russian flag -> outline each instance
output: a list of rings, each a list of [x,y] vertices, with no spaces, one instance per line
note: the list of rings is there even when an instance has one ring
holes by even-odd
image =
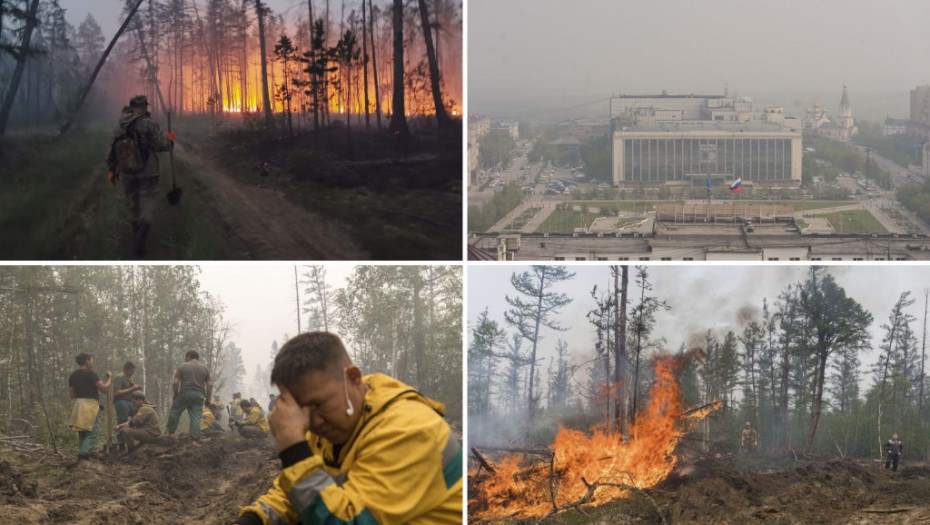
[[[736,180],[730,186],[730,191],[733,193],[740,192],[742,189],[741,177]]]

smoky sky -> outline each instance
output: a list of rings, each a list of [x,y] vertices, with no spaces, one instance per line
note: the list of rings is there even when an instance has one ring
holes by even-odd
[[[763,299],[767,300],[772,311],[780,293],[789,285],[803,282],[809,275],[810,267],[803,265],[654,265],[647,267],[649,279],[653,286],[651,294],[666,302],[671,309],[657,313],[654,338],[664,337],[664,350],[676,351],[682,343],[689,347],[702,344],[708,329],[720,342],[729,330],[740,336],[748,323],[762,320]],[[891,265],[845,266],[828,265],[824,267],[847,293],[873,315],[870,350],[860,355],[864,380],[872,381],[866,372],[877,359],[883,331],[881,325],[887,323],[892,308],[903,292],[910,291],[915,303],[906,311],[916,318],[911,327],[917,337],[921,339],[924,307],[924,290],[930,288],[930,265]],[[577,275],[570,281],[560,283],[554,290],[568,294],[574,300],[559,315],[559,324],[568,329],[562,333],[543,328],[539,350],[545,368],[555,352],[557,339],[566,340],[573,364],[585,363],[594,356],[595,331],[585,314],[596,307],[589,293],[595,284],[600,292],[613,286],[608,266],[570,265],[569,269]],[[487,306],[490,318],[510,333],[514,331],[503,319],[508,307],[504,295],[515,295],[509,276],[529,266],[471,266],[468,270],[468,339],[479,315]],[[636,267],[631,265],[629,276],[629,305],[639,304],[640,291],[636,284]]]
[[[83,22],[89,13],[93,16],[101,27],[107,42],[113,37],[124,18],[123,10],[124,0],[67,0],[62,2],[62,6],[66,9],[66,18],[76,28]],[[274,15],[283,15],[286,22],[290,28],[299,16],[307,17],[307,0],[262,0],[266,5],[271,8]],[[339,18],[340,8],[335,2],[331,2],[331,17]],[[199,0],[198,5],[202,17],[205,1]],[[314,4],[315,9],[319,9],[318,4],[326,4],[318,0]],[[249,1],[250,5],[254,6],[254,1]],[[349,5],[345,14],[348,15]],[[316,18],[319,12],[314,12]]]
[[[519,113],[520,109],[593,105],[606,117],[607,102],[596,102],[613,94],[686,93],[721,94],[726,84],[732,93],[797,112],[816,98],[834,111],[844,84],[848,86],[851,105],[876,116],[882,111],[906,118],[909,89],[930,81],[930,72],[924,59],[930,54],[930,3],[925,0],[699,0],[578,0],[571,2],[551,0],[468,0],[468,74],[469,112]]]

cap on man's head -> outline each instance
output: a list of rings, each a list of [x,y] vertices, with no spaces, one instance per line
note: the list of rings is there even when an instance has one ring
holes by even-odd
[[[140,391],[136,390],[130,394],[130,398],[135,399],[140,399],[145,400],[145,394]]]
[[[135,95],[130,101],[130,107],[139,108],[146,107],[148,104],[147,95]]]

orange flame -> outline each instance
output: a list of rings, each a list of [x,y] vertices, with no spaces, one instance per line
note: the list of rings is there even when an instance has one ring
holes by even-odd
[[[590,483],[626,485],[642,489],[654,486],[666,478],[676,466],[678,458],[673,452],[684,434],[710,413],[720,407],[720,403],[684,414],[679,385],[674,374],[691,355],[658,358],[655,365],[655,379],[651,387],[649,404],[632,425],[629,439],[624,439],[604,428],[597,428],[589,435],[582,432],[561,427],[550,449],[554,455],[551,465],[544,464],[528,467],[515,457],[506,459],[495,465],[496,474],[480,481],[479,492],[484,501],[475,505],[469,504],[472,516],[481,519],[508,517],[528,518],[541,517],[557,505],[578,501],[589,491],[582,478]],[[595,490],[588,503],[596,505],[624,496],[628,489],[603,484]]]

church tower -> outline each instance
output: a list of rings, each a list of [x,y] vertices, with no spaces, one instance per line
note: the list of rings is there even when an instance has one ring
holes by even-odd
[[[855,132],[854,122],[845,84],[839,106],[839,112],[835,120],[836,125],[843,130],[849,130],[844,133],[846,139]]]

